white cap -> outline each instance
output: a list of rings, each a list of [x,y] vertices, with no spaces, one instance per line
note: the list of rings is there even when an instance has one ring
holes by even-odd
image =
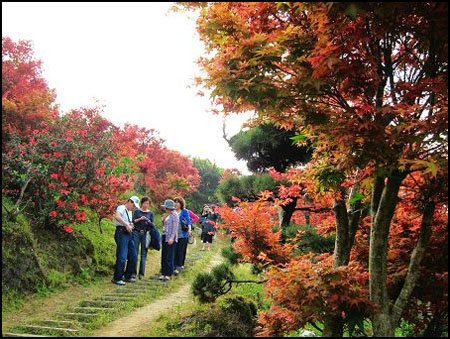
[[[140,208],[139,203],[139,198],[137,196],[133,196],[129,199],[132,201],[133,201],[133,202],[136,207],[136,208]]]

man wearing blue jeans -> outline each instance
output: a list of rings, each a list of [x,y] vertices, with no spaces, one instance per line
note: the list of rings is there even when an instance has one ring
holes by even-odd
[[[139,199],[135,196],[130,197],[126,203],[117,207],[115,217],[116,224],[115,241],[117,246],[116,253],[116,262],[114,276],[112,282],[118,285],[125,285],[123,278],[124,276],[126,281],[132,282],[136,281],[133,275],[134,268],[136,265],[137,259],[134,241],[132,239],[132,233],[133,228],[132,217],[132,212],[135,208],[139,208]],[[130,255],[127,262],[128,253]]]

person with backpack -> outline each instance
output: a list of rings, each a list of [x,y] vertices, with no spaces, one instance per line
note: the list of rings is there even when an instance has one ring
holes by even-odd
[[[202,227],[201,239],[203,244],[201,251],[205,251],[205,249],[210,250],[211,245],[213,241],[213,238],[216,232],[216,223],[218,219],[218,214],[213,212],[211,208],[206,204],[203,209],[201,214],[200,223]]]

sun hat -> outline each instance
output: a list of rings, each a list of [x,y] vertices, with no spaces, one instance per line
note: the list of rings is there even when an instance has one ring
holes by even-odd
[[[170,199],[167,199],[165,200],[163,205],[161,205],[161,207],[171,209],[175,209],[175,205],[174,201]]]
[[[130,199],[134,204],[137,207],[135,208],[140,208],[139,203],[139,198],[136,196],[132,196]]]

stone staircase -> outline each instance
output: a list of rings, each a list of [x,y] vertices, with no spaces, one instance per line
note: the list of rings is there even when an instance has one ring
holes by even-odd
[[[25,324],[11,328],[8,333],[3,333],[3,337],[53,337],[84,336],[84,330],[95,327],[95,322],[108,313],[118,313],[123,309],[134,303],[140,304],[140,297],[144,297],[151,296],[154,291],[168,288],[170,283],[158,280],[158,275],[155,276],[138,280],[134,283],[128,283],[124,286],[118,286],[114,291],[106,293],[100,296],[90,300],[83,300],[76,306],[64,311],[56,313],[44,320],[36,321],[30,324]],[[190,267],[202,257],[202,253],[196,252],[189,255],[186,259],[186,266]]]

